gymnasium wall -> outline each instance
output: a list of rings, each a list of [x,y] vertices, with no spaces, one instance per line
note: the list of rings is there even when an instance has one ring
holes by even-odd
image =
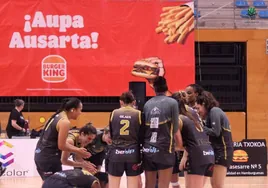
[[[72,125],[75,126],[80,127],[84,125],[88,122],[90,121],[98,128],[102,128],[108,125],[110,113],[106,112],[96,112],[98,113],[90,112],[86,112],[81,114],[77,121],[72,121]],[[228,116],[231,122],[233,129],[233,134],[235,141],[239,141],[243,139],[245,134],[245,114],[241,112],[236,112],[232,113],[227,113]],[[30,119],[30,128],[37,128],[42,127],[43,123],[40,122],[40,120],[43,121],[48,119],[53,113],[43,112],[23,112],[24,116],[26,119]],[[8,112],[2,112],[1,114],[0,112],[0,116],[2,127],[2,129],[5,129],[7,122],[9,114]]]
[[[268,56],[265,51],[266,49],[266,39],[268,39],[268,34],[267,30],[250,29],[248,30],[244,29],[228,30],[208,30],[202,29],[195,32],[196,41],[205,42],[247,42],[247,114],[245,123],[247,123],[247,136],[249,139],[260,138],[264,138],[268,141],[268,128],[267,124],[268,116],[268,112],[267,108],[268,102],[267,98],[268,94]],[[240,135],[239,131],[245,131],[243,121],[238,121],[236,125],[231,121],[234,133],[234,137],[236,141],[236,135]],[[237,120],[242,117],[240,113],[231,113],[232,118]]]
[[[207,30],[203,29],[195,31],[196,41],[207,42],[247,42],[247,115],[243,112],[228,112],[227,114],[230,120],[232,128],[234,141],[239,141],[245,138],[246,133],[248,138],[263,138],[268,139],[268,127],[266,123],[268,119],[268,110],[266,110],[268,103],[266,96],[268,96],[268,56],[265,52],[266,38],[268,38],[268,34],[267,30],[254,30],[256,29],[248,30]],[[73,122],[73,124],[79,127],[89,121],[92,121],[96,127],[101,128],[108,124],[109,117],[109,113],[83,113],[78,120]],[[30,123],[32,129],[43,125],[39,121],[42,116],[45,120],[53,113],[38,112],[40,113],[34,112],[30,113],[24,112],[25,118],[30,118]],[[0,113],[0,118],[3,130],[6,126],[9,113]],[[246,123],[247,125],[247,133],[246,130]]]

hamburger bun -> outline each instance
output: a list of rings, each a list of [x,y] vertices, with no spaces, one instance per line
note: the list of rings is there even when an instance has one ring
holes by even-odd
[[[143,60],[139,60],[135,62],[134,65],[135,67],[135,65],[148,66],[153,68],[157,68],[159,67],[155,64],[147,62],[149,61]]]
[[[243,150],[235,150],[233,153],[233,162],[248,162],[248,154]]]
[[[131,72],[132,75],[139,77],[150,79],[155,79],[158,75],[159,69],[157,65],[152,63],[150,63],[144,60],[139,60],[134,63],[134,66]]]

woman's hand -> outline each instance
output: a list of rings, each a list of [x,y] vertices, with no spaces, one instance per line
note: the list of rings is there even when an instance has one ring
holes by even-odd
[[[97,173],[98,171],[96,167],[93,163],[87,161],[83,161],[85,162],[82,162],[82,168],[86,170],[92,174],[93,174],[93,175]]]
[[[186,168],[187,158],[188,157],[183,157],[181,160],[179,167],[179,170],[182,171]]]
[[[162,76],[162,78],[165,74],[165,70],[164,67],[163,62],[160,58],[156,57],[150,57],[145,59],[143,59],[149,63],[154,64],[158,67],[159,70],[158,75],[158,76]],[[154,79],[147,79],[149,83],[149,84],[153,89],[153,85]]]
[[[90,152],[88,152],[86,148],[78,148],[77,152],[75,152],[83,158],[90,158],[92,156]]]

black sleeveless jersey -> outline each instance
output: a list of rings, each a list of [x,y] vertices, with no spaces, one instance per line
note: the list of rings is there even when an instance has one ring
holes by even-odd
[[[60,162],[61,154],[61,150],[59,150],[58,145],[58,129],[57,125],[59,121],[64,119],[68,119],[66,113],[64,112],[62,112],[56,115],[56,116],[46,123],[46,125],[38,142],[37,145],[35,152],[35,158],[39,160],[49,160],[50,157],[57,158]]]
[[[122,108],[114,110],[111,114],[109,127],[110,131],[112,142],[111,146],[109,146],[109,160],[115,162],[139,162],[140,160],[139,134],[141,123],[141,111],[135,109],[131,107],[122,107]]]
[[[107,145],[107,143],[102,140],[104,132],[103,130],[97,130],[97,135],[95,139],[94,139],[92,143],[91,143],[86,146],[87,150],[93,155],[89,158],[85,160],[89,161],[97,166],[101,166],[105,157]]]
[[[70,186],[82,188],[90,188],[97,180],[92,174],[86,171],[78,169],[73,169],[75,170],[67,170],[59,172],[57,172],[50,177],[50,178],[63,180],[67,182]],[[92,179],[94,178],[95,180]]]
[[[209,141],[209,138],[203,130],[204,129],[199,130],[195,125],[193,121],[187,117],[182,115],[179,116],[180,122],[180,127],[184,146],[189,155],[188,156],[189,161],[193,166],[197,166],[214,163],[215,158],[213,149]]]
[[[93,155],[95,155],[99,153],[104,152],[105,149],[107,145],[107,143],[103,141],[103,133],[104,135],[103,131],[99,130],[97,130],[97,134],[95,139],[91,142],[93,143],[88,144],[86,147],[89,152]]]

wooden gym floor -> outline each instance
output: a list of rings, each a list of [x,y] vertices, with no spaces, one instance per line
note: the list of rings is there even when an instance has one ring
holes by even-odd
[[[268,177],[227,177],[226,180],[225,188],[268,188]],[[34,177],[30,178],[11,178],[7,179],[3,178],[0,178],[0,188],[40,188],[42,182],[40,178],[38,177]],[[121,188],[126,188],[126,179],[127,178],[123,177],[121,183]],[[180,183],[182,188],[186,188],[184,186],[184,178],[180,178]],[[207,181],[206,188],[210,188],[211,187],[209,183],[209,181]],[[143,183],[144,181],[144,175],[143,177]]]

